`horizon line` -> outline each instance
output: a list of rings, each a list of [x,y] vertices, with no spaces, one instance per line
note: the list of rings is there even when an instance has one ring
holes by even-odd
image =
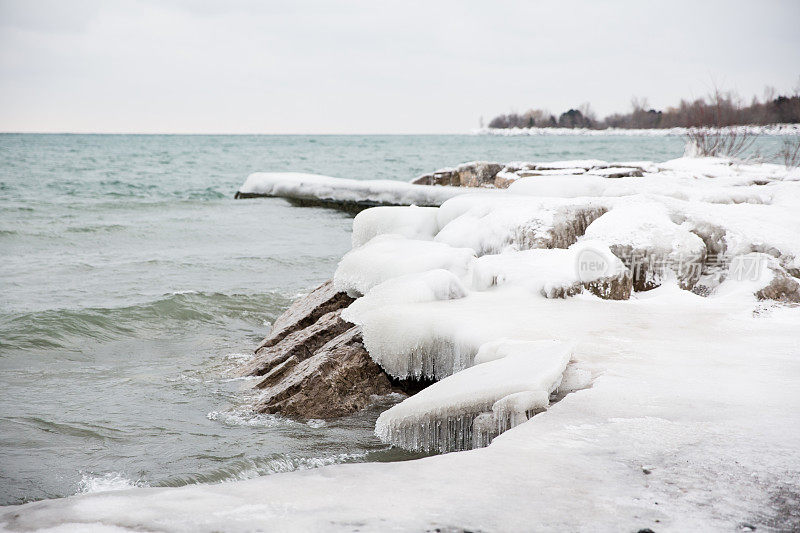
[[[449,132],[440,132],[416,133],[412,132],[398,133],[361,132],[339,133],[332,132],[324,133],[305,132],[301,133],[253,132],[142,132],[132,131],[128,132],[122,131],[93,131],[89,132],[85,131],[19,131],[1,130],[0,135],[206,135],[210,136],[219,135],[238,135],[242,136],[251,135],[276,136],[305,136],[312,135],[345,136],[350,135],[354,136],[377,135],[472,135],[473,131]]]

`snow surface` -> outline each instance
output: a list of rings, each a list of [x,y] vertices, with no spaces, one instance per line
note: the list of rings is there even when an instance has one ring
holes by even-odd
[[[508,191],[483,192],[450,199],[434,210],[375,210],[359,219],[353,250],[342,259],[334,279],[338,288],[363,295],[342,316],[361,326],[368,353],[393,376],[431,376],[440,381],[382,413],[375,430],[382,439],[411,449],[468,450],[404,462],[338,465],[218,485],[120,490],[33,503],[0,510],[0,528],[15,530],[301,531],[470,530],[495,531],[739,531],[790,531],[800,529],[800,307],[759,300],[755,294],[781,270],[800,267],[800,174],[776,166],[735,164],[722,160],[683,159],[662,164],[635,165],[649,169],[643,177],[608,179],[588,196],[573,196],[572,176],[546,188],[524,184],[547,176],[519,178]],[[547,298],[533,288],[579,275],[566,267],[583,247],[608,249],[616,242],[694,249],[701,241],[710,255],[719,255],[720,283],[704,296],[680,288],[675,280],[663,278],[660,286],[619,301],[604,300],[586,292],[569,298]],[[749,276],[731,275],[754,261],[766,267]]]

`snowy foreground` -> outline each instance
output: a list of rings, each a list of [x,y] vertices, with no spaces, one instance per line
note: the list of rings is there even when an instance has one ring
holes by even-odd
[[[520,177],[505,190],[480,191],[445,200],[440,207],[380,207],[361,212],[354,221],[353,250],[343,258],[333,280],[337,288],[359,298],[344,312],[345,319],[360,325],[369,355],[394,377],[431,376],[438,382],[381,414],[375,431],[382,440],[410,449],[465,450],[402,463],[338,465],[232,483],[171,488],[144,488],[78,496],[2,509],[0,523],[7,530],[89,531],[309,531],[313,530],[372,531],[639,531],[788,531],[800,529],[800,307],[793,303],[800,295],[800,173],[773,165],[738,165],[715,159],[682,159],[646,167],[644,175],[616,178],[570,174]]]

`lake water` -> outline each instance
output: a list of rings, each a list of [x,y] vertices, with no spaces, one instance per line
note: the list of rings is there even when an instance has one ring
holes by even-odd
[[[231,372],[268,331],[270,322],[297,296],[331,276],[341,255],[349,249],[351,217],[334,210],[292,207],[281,199],[232,200],[235,190],[253,171],[303,171],[357,179],[408,179],[435,169],[477,159],[503,161],[596,158],[610,160],[666,160],[683,154],[683,139],[672,137],[313,136],[185,136],[1,134],[0,139],[0,431],[0,505],[136,485],[157,486],[221,482],[345,461],[394,460],[409,457],[383,445],[371,434],[380,406],[336,422],[306,424],[250,413],[245,408],[252,381],[233,378]],[[777,148],[780,138],[759,139],[764,154]]]

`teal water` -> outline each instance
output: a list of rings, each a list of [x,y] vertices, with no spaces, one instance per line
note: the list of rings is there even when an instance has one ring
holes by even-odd
[[[232,378],[231,372],[268,331],[270,322],[298,295],[330,277],[341,255],[349,248],[351,217],[333,210],[292,207],[280,199],[233,200],[233,194],[251,171],[302,171],[359,179],[409,179],[432,170],[470,160],[552,160],[598,158],[609,160],[666,160],[683,154],[683,139],[670,137],[307,136],[182,136],[1,134],[0,139],[0,399],[0,505],[70,495],[82,491],[129,486],[219,482],[338,462],[403,458],[382,445],[371,432],[381,406],[327,425],[299,423],[246,412],[249,381]],[[781,142],[779,138],[764,138],[758,144],[766,153]]]

